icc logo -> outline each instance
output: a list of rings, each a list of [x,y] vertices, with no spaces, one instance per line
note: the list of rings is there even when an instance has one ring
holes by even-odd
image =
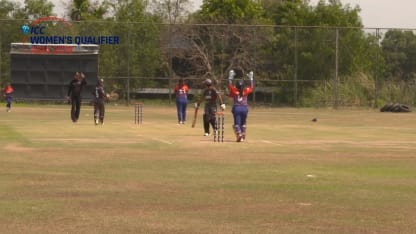
[[[45,32],[44,33],[45,27],[43,26],[36,26],[30,27],[27,25],[23,25],[22,27],[21,25],[21,30],[23,34],[27,35],[29,34],[33,34],[37,35],[40,34],[44,34]]]
[[[20,27],[22,28],[21,29],[22,33],[26,35],[29,34],[30,30],[30,27],[28,25],[24,25]]]

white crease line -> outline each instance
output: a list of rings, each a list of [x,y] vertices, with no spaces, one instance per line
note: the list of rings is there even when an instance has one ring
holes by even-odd
[[[150,138],[153,140],[161,142],[167,144],[171,145],[174,143],[169,141],[168,141],[157,138]]]
[[[271,144],[275,145],[279,145],[280,147],[281,144],[274,143],[270,141],[266,140],[262,140],[263,143]]]
[[[149,139],[160,142],[171,145],[175,142],[172,142],[164,140],[157,138],[148,138]],[[145,138],[147,138],[146,136],[138,134],[137,135],[137,136]]]

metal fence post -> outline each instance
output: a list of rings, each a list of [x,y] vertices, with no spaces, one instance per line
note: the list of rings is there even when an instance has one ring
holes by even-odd
[[[339,28],[336,28],[336,32],[335,51],[335,68],[334,87],[334,102],[333,107],[334,109],[338,109],[338,105],[339,105],[338,101],[339,97],[338,89],[339,81],[338,73],[338,69],[339,43]]]
[[[298,105],[298,27],[295,26],[295,30],[294,47],[294,63],[295,67],[294,74],[294,106],[297,107]]]
[[[254,27],[254,39],[256,47],[255,46],[254,56],[255,60],[254,58],[254,69],[251,69],[255,71],[254,72],[258,74],[258,71],[256,70],[257,66],[257,62],[256,64],[257,58],[257,38],[258,40],[257,34],[257,30],[256,32],[257,27]],[[252,95],[252,97],[254,105],[256,104],[256,96],[254,91]],[[257,78],[256,79],[257,81]]]
[[[130,102],[130,35],[131,25],[132,24],[128,23],[129,25],[127,33],[127,106],[129,106]]]
[[[174,42],[173,44],[172,33],[172,23],[171,23],[169,24],[168,25],[168,29],[169,33],[168,38],[168,46],[169,44],[168,53],[168,75],[167,73],[168,77],[169,101],[169,104],[173,103],[172,102],[172,92],[171,88],[173,85],[172,86],[173,72],[173,62],[172,49]]]
[[[379,86],[378,82],[379,70],[379,64],[380,60],[379,55],[380,57],[379,51],[380,53],[379,49],[377,49],[376,56],[376,64],[375,79],[375,83],[374,100],[374,108],[377,108],[378,106],[377,99],[378,101],[378,90]],[[377,45],[381,48],[380,45],[380,30],[378,27],[376,30]]]
[[[0,34],[0,86],[2,83],[2,68],[1,70],[2,66],[2,41],[1,32]]]

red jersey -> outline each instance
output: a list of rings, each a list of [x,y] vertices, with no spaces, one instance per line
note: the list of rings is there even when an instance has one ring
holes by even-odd
[[[230,92],[228,96],[232,97],[234,102],[234,105],[248,105],[247,100],[247,96],[251,93],[253,92],[254,84],[253,86],[253,81],[250,81],[250,86],[243,89],[243,92],[241,96],[240,94],[240,90],[233,86],[232,82],[229,82],[229,88]]]
[[[186,100],[187,100],[187,94],[189,91],[189,87],[185,84],[181,86],[177,85],[175,86],[174,91],[175,94],[177,99]]]
[[[14,90],[12,86],[10,85],[9,85],[5,87],[3,91],[4,93],[4,94],[8,95],[14,92]]]

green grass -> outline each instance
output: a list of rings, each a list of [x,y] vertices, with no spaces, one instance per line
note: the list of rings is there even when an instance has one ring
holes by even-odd
[[[11,113],[0,112],[0,229],[2,233],[413,233],[416,228],[416,175],[414,154],[416,147],[416,116],[412,113],[403,114],[381,113],[371,110],[281,109],[250,108],[247,141],[237,144],[231,131],[231,114],[226,110],[225,143],[214,143],[211,138],[203,137],[201,112],[195,129],[190,127],[190,118],[186,126],[177,126],[175,106],[145,104],[143,126],[134,125],[133,107],[107,105],[105,126],[93,126],[91,106],[83,105],[79,123],[72,124],[69,117],[69,107],[65,105],[15,105]],[[318,117],[318,122],[312,123],[312,117]],[[187,113],[192,118],[192,108]]]

